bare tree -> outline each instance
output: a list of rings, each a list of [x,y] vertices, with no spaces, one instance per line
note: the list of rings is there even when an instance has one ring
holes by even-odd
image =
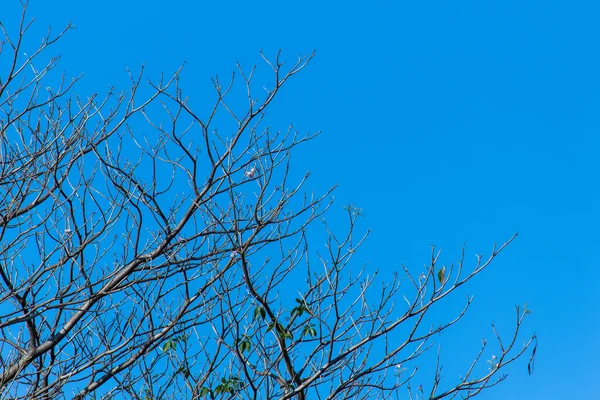
[[[274,76],[270,87],[255,92],[254,70],[241,68],[226,82],[214,78],[214,105],[207,111],[194,110],[180,86],[180,70],[171,77],[148,81],[142,73],[130,73],[131,85],[125,93],[112,89],[104,96],[79,97],[72,92],[79,79],[56,76],[58,57],[46,58],[47,52],[69,29],[47,35],[36,50],[22,48],[32,23],[26,15],[28,3],[23,1],[19,28],[13,32],[3,24],[0,63],[0,398],[29,399],[75,398],[190,399],[211,398],[298,399],[469,398],[505,379],[504,368],[530,348],[535,356],[535,335],[522,342],[518,335],[527,310],[517,308],[514,334],[505,340],[495,334],[501,353],[485,362],[486,341],[458,381],[442,382],[440,359],[428,387],[410,387],[421,356],[434,345],[436,335],[457,323],[468,309],[471,299],[450,319],[434,325],[424,322],[430,310],[488,266],[513,238],[470,267],[464,263],[464,253],[456,264],[441,268],[435,248],[425,272],[415,277],[406,267],[403,274],[410,287],[400,287],[399,273],[380,287],[377,272],[350,266],[352,258],[367,236],[354,234],[360,209],[348,205],[348,229],[342,236],[325,226],[326,252],[311,251],[308,229],[331,208],[331,191],[315,197],[304,190],[308,175],[296,177],[289,172],[290,156],[295,147],[316,136],[297,134],[291,127],[281,132],[264,123],[265,112],[283,86],[310,62],[312,53],[286,67],[278,55],[263,62]],[[247,98],[244,105],[232,93],[241,86]]]

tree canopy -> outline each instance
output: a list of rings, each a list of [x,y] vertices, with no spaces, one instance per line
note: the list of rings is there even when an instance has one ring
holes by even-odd
[[[214,78],[213,106],[204,110],[193,109],[179,71],[168,77],[146,77],[143,70],[129,73],[130,87],[125,90],[113,88],[105,95],[77,95],[78,80],[56,74],[59,57],[48,55],[71,26],[54,35],[51,30],[37,48],[24,47],[32,22],[27,13],[28,2],[23,2],[18,29],[9,29],[3,23],[0,59],[0,391],[2,398],[53,398],[216,399],[225,398],[284,399],[469,398],[505,379],[505,367],[530,350],[530,371],[535,357],[536,336],[520,339],[521,324],[529,311],[524,307],[516,307],[514,333],[507,338],[493,331],[500,352],[488,359],[486,340],[458,380],[442,379],[442,362],[438,356],[435,375],[417,386],[413,381],[423,354],[435,350],[436,336],[460,322],[473,298],[448,319],[432,323],[426,318],[434,307],[487,268],[514,237],[470,265],[462,252],[456,263],[443,264],[435,247],[424,272],[416,274],[405,266],[382,283],[377,272],[351,262],[368,235],[356,227],[362,211],[354,205],[346,206],[347,226],[330,227],[324,218],[333,205],[332,190],[312,195],[307,186],[309,174],[295,175],[290,169],[293,151],[318,136],[270,126],[266,112],[284,86],[308,65],[314,54],[304,55],[288,65],[279,53],[272,58],[262,55],[263,64],[248,69],[240,65],[229,79]],[[271,80],[256,82],[256,69],[269,71]]]

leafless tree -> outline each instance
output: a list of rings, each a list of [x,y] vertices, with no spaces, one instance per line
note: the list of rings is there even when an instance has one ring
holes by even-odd
[[[289,168],[292,150],[316,135],[298,135],[291,127],[281,132],[265,124],[265,112],[287,81],[304,69],[313,55],[303,56],[287,67],[277,55],[263,64],[274,77],[268,88],[255,84],[254,71],[241,68],[225,82],[214,78],[214,105],[206,111],[195,110],[180,86],[180,72],[152,82],[141,73],[130,73],[131,85],[125,93],[112,89],[104,96],[79,97],[73,93],[78,80],[55,74],[59,57],[47,58],[46,53],[71,27],[55,34],[50,31],[34,51],[22,47],[32,25],[24,0],[18,30],[2,25],[0,72],[0,397],[16,399],[92,398],[173,399],[286,399],[469,398],[505,379],[504,368],[530,349],[535,356],[535,335],[522,342],[518,335],[527,310],[517,308],[514,334],[507,339],[495,334],[500,350],[497,357],[486,360],[486,341],[458,381],[444,383],[439,360],[429,385],[410,387],[421,356],[434,345],[436,335],[456,324],[467,311],[471,300],[449,320],[433,325],[423,322],[431,309],[486,268],[513,238],[468,267],[461,256],[456,264],[441,268],[435,249],[425,272],[416,276],[405,267],[401,292],[399,273],[380,287],[377,272],[351,266],[351,259],[368,235],[354,234],[360,209],[348,205],[348,229],[341,236],[325,224],[326,252],[312,251],[311,238],[331,205],[331,191],[315,197],[304,189],[309,175],[294,177]],[[237,97],[241,86],[247,99]]]

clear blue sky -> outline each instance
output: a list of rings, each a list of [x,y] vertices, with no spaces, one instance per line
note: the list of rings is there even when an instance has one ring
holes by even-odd
[[[314,62],[288,86],[269,114],[269,124],[283,128],[291,121],[301,132],[324,131],[321,137],[297,153],[294,167],[313,172],[309,186],[319,192],[338,182],[337,204],[354,203],[365,210],[361,228],[374,230],[360,257],[374,268],[397,269],[402,262],[418,269],[428,260],[430,244],[441,246],[448,261],[458,257],[460,244],[468,243],[467,254],[488,253],[494,241],[502,242],[518,231],[518,240],[466,291],[476,296],[472,314],[446,340],[457,345],[444,348],[446,365],[475,351],[481,336],[490,336],[490,322],[508,327],[513,319],[513,305],[528,302],[533,312],[525,327],[525,333],[537,332],[540,343],[534,376],[526,375],[526,359],[510,368],[508,381],[480,397],[484,399],[592,399],[596,390],[600,324],[599,271],[597,257],[600,241],[600,58],[598,49],[600,5],[592,1],[446,1],[296,2],[107,0],[100,2],[57,0],[50,2],[32,0],[31,15],[37,17],[41,26],[61,26],[71,19],[77,27],[57,48],[63,55],[62,67],[70,74],[87,73],[79,93],[104,92],[110,83],[126,88],[125,66],[135,70],[144,62],[151,74],[172,72],[185,60],[184,87],[208,89],[212,75],[227,75],[238,61],[247,67],[259,62],[258,50],[273,55],[280,47],[291,62],[297,54],[318,50]],[[463,333],[468,332],[472,345],[465,351]]]

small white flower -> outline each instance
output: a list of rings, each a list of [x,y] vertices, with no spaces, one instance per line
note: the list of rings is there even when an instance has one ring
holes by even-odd
[[[65,228],[64,233],[68,235],[69,234],[73,231],[69,228]]]
[[[245,171],[245,176],[250,179],[254,177],[256,173],[256,168],[254,165],[253,167]]]

